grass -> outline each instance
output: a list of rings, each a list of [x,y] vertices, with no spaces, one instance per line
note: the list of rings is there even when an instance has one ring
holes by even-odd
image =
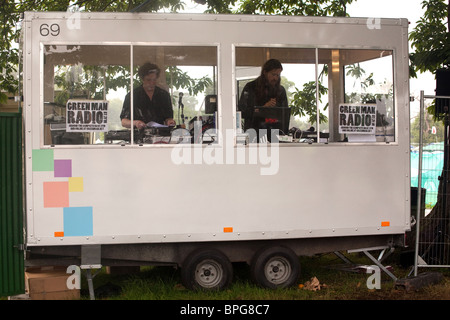
[[[193,291],[188,290],[181,285],[180,270],[169,267],[141,267],[140,272],[126,275],[120,275],[108,274],[102,271],[94,279],[94,285],[96,292],[96,299],[115,300],[450,300],[450,269],[429,270],[439,272],[444,275],[444,280],[440,283],[425,287],[413,292],[408,292],[403,289],[396,288],[393,280],[382,272],[381,289],[368,289],[366,283],[370,274],[360,273],[338,270],[332,266],[343,265],[343,261],[332,254],[301,258],[301,275],[297,285],[291,288],[274,290],[260,288],[250,281],[249,267],[245,264],[234,264],[234,277],[232,285],[225,290],[217,292]],[[411,269],[399,266],[395,258],[384,263],[394,267],[393,273],[399,278],[407,277]],[[322,286],[320,290],[314,291],[305,289],[305,283],[313,277],[317,278]],[[347,255],[355,263],[371,265],[371,261],[367,257],[357,254]],[[89,299],[86,281],[82,281],[82,299]],[[105,294],[103,289],[118,289]],[[429,271],[422,268],[418,272]]]
[[[197,291],[190,291],[181,284],[180,270],[170,267],[141,267],[139,272],[128,274],[109,274],[103,269],[95,276],[93,281],[95,289],[96,300],[145,300],[160,301],[164,300],[193,301],[230,301],[249,300],[272,301],[279,300],[283,301],[300,300],[306,301],[379,300],[450,300],[450,268],[428,270],[420,268],[419,273],[430,271],[441,273],[444,277],[442,282],[408,292],[401,288],[396,288],[393,280],[382,272],[380,289],[368,289],[366,283],[370,274],[345,271],[340,270],[335,267],[343,265],[343,261],[333,254],[328,254],[310,257],[301,257],[301,274],[297,285],[291,288],[274,290],[260,288],[251,281],[249,267],[245,264],[235,264],[233,281],[230,287],[225,290],[217,292]],[[403,268],[399,263],[398,256],[394,256],[383,263],[392,266],[394,275],[401,279],[407,277],[412,268]],[[345,255],[354,263],[372,265],[371,261],[363,255],[354,253]],[[81,292],[81,300],[90,300],[87,282],[82,271]],[[313,277],[317,278],[322,286],[320,290],[314,291],[305,289],[305,285]],[[8,297],[0,297],[1,301]]]

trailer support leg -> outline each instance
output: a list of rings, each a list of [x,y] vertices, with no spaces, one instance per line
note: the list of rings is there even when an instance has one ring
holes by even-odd
[[[86,277],[88,284],[89,293],[90,297],[90,300],[95,300],[95,294],[94,290],[93,281],[94,277],[101,271],[101,269],[97,270],[95,274],[92,274],[92,269],[90,268],[88,269],[86,269]]]
[[[88,284],[89,293],[90,297],[90,300],[95,300],[95,296],[93,284],[93,277],[91,269],[87,269],[86,272],[86,276]]]
[[[376,265],[390,277],[395,281],[397,280],[397,277],[388,270],[381,262],[389,256],[394,250],[394,248],[384,247],[376,247],[372,248],[366,248],[354,250],[348,250],[349,253],[356,252],[362,252]],[[377,260],[374,256],[368,251],[374,251],[376,250],[382,250]],[[385,255],[386,252],[389,248],[389,252]]]
[[[81,269],[86,269],[86,276],[88,284],[89,292],[91,300],[95,300],[95,297],[93,283],[93,279],[98,273],[101,269],[101,245],[87,245],[81,247]],[[92,269],[99,269],[93,276]]]
[[[363,249],[363,253],[382,270],[390,277],[395,281],[397,280],[397,277],[393,274],[385,267],[381,264],[381,262],[371,255],[368,251],[364,250]]]
[[[342,254],[338,251],[335,251],[334,254],[346,263],[348,264],[352,264],[352,262]]]

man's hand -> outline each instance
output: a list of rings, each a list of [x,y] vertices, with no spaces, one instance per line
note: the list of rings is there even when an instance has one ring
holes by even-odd
[[[275,107],[276,105],[276,100],[275,98],[271,98],[269,101],[264,104],[264,107]]]
[[[167,119],[166,118],[165,122],[167,126],[175,126],[176,124],[175,120],[171,118]]]
[[[140,120],[135,120],[134,122],[134,126],[138,129],[140,130],[141,129],[145,128],[147,126],[146,123]]]

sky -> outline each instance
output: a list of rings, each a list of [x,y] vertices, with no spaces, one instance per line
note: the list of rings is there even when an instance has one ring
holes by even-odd
[[[347,7],[348,14],[352,17],[394,18],[407,18],[410,23],[409,27],[409,31],[412,31],[416,24],[423,14],[422,4],[423,0],[357,0]],[[423,74],[419,74],[418,79],[410,79],[410,95],[414,97],[415,101],[411,102],[410,106],[411,110],[411,117],[415,116],[419,111],[420,101],[419,103],[420,91],[423,90],[425,95],[434,95],[435,91],[435,77],[430,73]],[[186,11],[197,12],[203,12],[206,7],[189,1],[187,1]]]

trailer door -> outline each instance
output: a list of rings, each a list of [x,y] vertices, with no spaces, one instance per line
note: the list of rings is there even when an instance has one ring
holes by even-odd
[[[21,112],[17,113],[0,113],[0,296],[20,294],[18,293],[24,293],[24,276],[23,229],[23,221],[22,160],[22,117]]]

